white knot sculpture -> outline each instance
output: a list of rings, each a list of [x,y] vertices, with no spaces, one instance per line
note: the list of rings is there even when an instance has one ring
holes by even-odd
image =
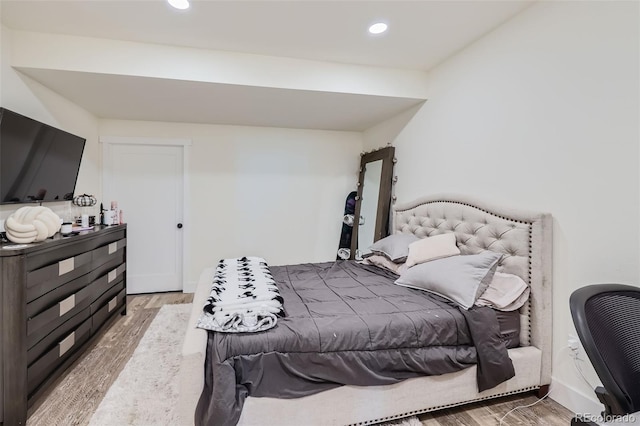
[[[5,228],[7,237],[11,242],[24,244],[42,241],[54,235],[61,228],[60,217],[47,207],[37,206],[27,206],[19,209],[9,216],[5,222]]]

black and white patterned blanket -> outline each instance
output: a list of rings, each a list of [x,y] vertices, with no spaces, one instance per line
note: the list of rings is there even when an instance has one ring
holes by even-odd
[[[214,277],[210,296],[205,304],[197,326],[204,329],[222,332],[254,332],[267,330],[275,326],[278,318],[285,315],[282,307],[283,299],[280,295],[277,287],[265,260],[258,257],[243,257],[239,258],[223,259],[218,263]]]

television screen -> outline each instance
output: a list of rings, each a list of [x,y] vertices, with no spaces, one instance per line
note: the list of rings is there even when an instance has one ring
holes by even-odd
[[[0,204],[42,202],[72,200],[84,147],[85,139],[3,108],[0,108]]]

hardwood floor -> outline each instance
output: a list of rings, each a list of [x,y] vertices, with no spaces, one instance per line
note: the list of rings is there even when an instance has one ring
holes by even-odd
[[[159,293],[127,296],[127,315],[117,319],[71,367],[39,402],[39,406],[32,407],[31,414],[27,422],[27,426],[53,426],[86,425],[106,393],[128,361],[148,327],[162,305],[169,304],[191,303],[194,294],[172,293]]]
[[[31,408],[32,413],[27,422],[27,426],[52,426],[87,425],[93,413],[110,387],[126,364],[153,319],[163,304],[191,303],[193,295],[180,293],[161,293],[142,295],[128,296],[127,315],[118,318],[114,324],[102,334],[89,350],[60,378],[55,386],[40,400],[39,406]],[[460,425],[473,426],[498,425],[500,418],[513,408],[533,403],[538,399],[532,393],[506,397],[420,415],[418,417],[423,426],[456,426]],[[551,399],[547,398],[532,407],[516,410],[504,419],[503,425],[569,425],[572,413]]]
[[[526,393],[467,405],[463,406],[420,415],[418,417],[423,426],[456,426],[460,425],[473,426],[498,425],[501,418],[510,410],[519,406],[524,406],[535,402],[539,399],[532,393]],[[517,409],[504,419],[502,424],[506,426],[521,425],[533,425],[568,426],[573,415],[569,410],[547,397],[532,407]]]

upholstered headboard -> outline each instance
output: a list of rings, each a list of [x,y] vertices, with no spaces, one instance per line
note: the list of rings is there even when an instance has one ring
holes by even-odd
[[[530,285],[531,291],[530,299],[521,309],[521,346],[532,345],[542,350],[542,384],[549,384],[551,379],[552,309],[552,219],[550,214],[529,212],[499,207],[465,196],[450,194],[441,194],[419,198],[411,202],[394,206],[393,221],[393,233],[412,233],[419,237],[424,237],[451,232],[455,233],[458,246],[463,254],[475,254],[487,249],[504,255],[498,267],[498,271],[515,274],[519,276]]]

